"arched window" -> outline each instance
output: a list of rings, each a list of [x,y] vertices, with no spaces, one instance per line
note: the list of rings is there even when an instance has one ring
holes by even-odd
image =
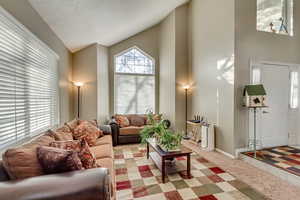
[[[137,47],[133,47],[115,56],[115,72],[114,97],[114,108],[116,114],[144,114],[148,109],[155,110],[155,60],[150,56]]]

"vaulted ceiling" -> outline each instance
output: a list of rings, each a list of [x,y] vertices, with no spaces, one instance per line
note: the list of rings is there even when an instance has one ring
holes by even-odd
[[[187,2],[189,0],[29,0],[33,7],[41,16],[45,21],[72,52],[74,52],[93,43],[98,43],[107,46],[112,45],[138,33],[160,22],[165,17],[175,8]]]

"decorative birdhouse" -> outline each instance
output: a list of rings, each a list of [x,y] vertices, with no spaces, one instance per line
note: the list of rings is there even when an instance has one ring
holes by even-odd
[[[263,107],[267,105],[265,105],[266,97],[266,93],[264,88],[263,85],[259,84],[260,85],[246,85],[244,91],[243,95],[244,97],[244,105],[247,107]]]

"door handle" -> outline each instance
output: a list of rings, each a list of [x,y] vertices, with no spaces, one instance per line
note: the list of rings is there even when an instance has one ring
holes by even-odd
[[[266,111],[262,111],[263,115],[264,114],[270,113]]]

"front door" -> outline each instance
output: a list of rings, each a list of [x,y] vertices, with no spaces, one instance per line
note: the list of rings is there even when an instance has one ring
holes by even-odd
[[[269,108],[262,108],[259,114],[261,122],[260,123],[260,130],[262,146],[265,147],[279,146],[284,145],[288,145],[288,125],[289,103],[289,92],[290,88],[289,73],[289,69],[287,66],[269,65],[270,64],[261,66],[261,82],[264,86],[267,94],[267,99],[266,104]]]

